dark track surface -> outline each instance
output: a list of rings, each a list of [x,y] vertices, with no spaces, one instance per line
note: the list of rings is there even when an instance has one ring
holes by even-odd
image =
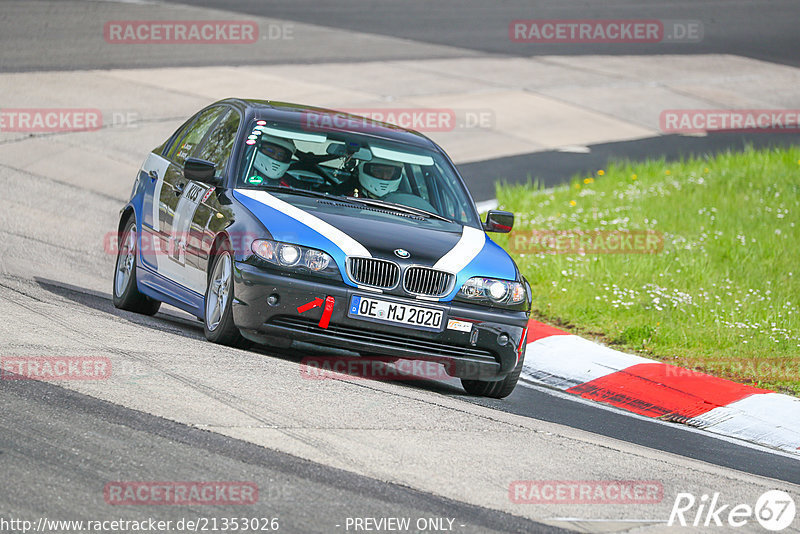
[[[96,399],[43,382],[23,380],[0,380],[0,456],[5,483],[0,492],[0,517],[8,518],[7,511],[13,511],[13,517],[36,521],[41,517],[60,520],[143,520],[149,517],[164,520],[243,517],[279,519],[280,531],[312,534],[345,531],[346,517],[409,517],[412,522],[420,518],[452,518],[456,533],[487,533],[566,532],[529,520],[349,473],[217,434],[193,428]],[[103,488],[109,481],[227,481],[256,482],[260,494],[257,504],[241,506],[111,506],[104,501]]]
[[[472,402],[504,411],[573,427],[659,450],[758,475],[800,484],[800,461],[795,458],[779,456],[715,438],[711,434],[694,432],[675,424],[666,425],[562,398],[541,390],[519,386],[504,402],[471,398]]]
[[[223,0],[179,0],[175,3],[229,10],[245,14],[283,19],[336,28],[383,35],[498,54],[525,56],[545,55],[624,54],[697,54],[716,53],[735,54],[790,65],[800,65],[800,34],[797,30],[797,22],[800,17],[800,4],[791,0],[772,1],[767,4],[757,0],[705,0],[696,2],[623,0],[612,2],[587,2],[583,0],[560,0],[556,3],[537,0],[505,0],[501,2],[488,2],[477,0],[378,0],[374,1],[348,0],[321,3],[316,0],[238,0],[234,2]],[[703,24],[703,39],[696,43],[602,44],[522,44],[511,42],[508,35],[509,23],[516,19],[631,19],[696,20]]]
[[[669,162],[693,156],[699,157],[730,151],[737,151],[749,146],[756,148],[800,146],[800,134],[778,133],[712,133],[705,137],[668,135],[636,140],[590,145],[590,153],[573,153],[553,151],[545,151],[458,165],[459,169],[476,201],[482,201],[495,198],[495,181],[504,181],[510,183],[526,183],[530,180],[535,180],[547,187],[563,184],[576,175],[591,175],[598,169],[605,169],[610,161],[630,160],[634,162],[662,158]]]

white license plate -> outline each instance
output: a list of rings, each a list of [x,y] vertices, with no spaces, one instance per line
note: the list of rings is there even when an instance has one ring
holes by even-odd
[[[352,296],[348,316],[357,318],[382,322],[400,324],[412,327],[440,330],[444,315],[443,311],[430,308],[413,306],[400,303],[386,301],[360,296]]]

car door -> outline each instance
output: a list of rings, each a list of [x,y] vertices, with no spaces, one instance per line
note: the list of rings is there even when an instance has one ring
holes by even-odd
[[[159,204],[159,230],[157,234],[160,252],[157,256],[157,270],[159,274],[199,294],[205,293],[206,277],[195,268],[186,269],[186,251],[190,225],[195,212],[202,199],[202,188],[186,180],[183,173],[183,165],[187,157],[195,156],[207,135],[214,125],[229,108],[225,106],[217,106],[200,112],[185,134],[170,149],[166,157],[170,162],[158,192]]]
[[[211,229],[214,218],[225,218],[215,192],[216,187],[205,184],[192,182],[186,186],[197,190],[188,192],[187,198],[198,197],[199,201],[194,212],[188,231],[185,260],[187,269],[197,269],[204,275],[207,271],[208,253],[216,233]],[[214,163],[216,167],[216,176],[222,184],[232,166],[230,158],[241,122],[241,114],[234,109],[230,109],[218,121],[196,153],[196,157]]]

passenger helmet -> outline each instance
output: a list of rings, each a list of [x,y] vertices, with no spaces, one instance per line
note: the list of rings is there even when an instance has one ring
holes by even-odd
[[[402,164],[397,162],[379,158],[375,158],[369,161],[362,162],[359,168],[359,183],[369,193],[377,197],[381,197],[394,192],[399,188],[402,171]]]

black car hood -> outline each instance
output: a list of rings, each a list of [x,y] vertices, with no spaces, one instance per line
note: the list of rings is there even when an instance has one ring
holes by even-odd
[[[478,276],[517,279],[517,269],[506,252],[489,239],[481,229],[437,220],[421,220],[389,213],[379,208],[366,210],[330,200],[274,194],[261,190],[240,189],[234,191],[234,197],[263,224],[274,240],[296,244],[326,251],[343,267],[347,257],[372,257],[390,259],[400,264],[434,266],[458,275],[459,281],[468,276]]]
[[[362,244],[374,257],[391,258],[403,257],[402,250],[409,254],[408,260],[415,264],[433,265],[448,251],[452,249],[461,239],[463,228],[461,224],[440,222],[432,223],[414,218],[408,218],[398,215],[351,208],[343,208],[338,211],[307,209],[308,212],[349,235]]]

